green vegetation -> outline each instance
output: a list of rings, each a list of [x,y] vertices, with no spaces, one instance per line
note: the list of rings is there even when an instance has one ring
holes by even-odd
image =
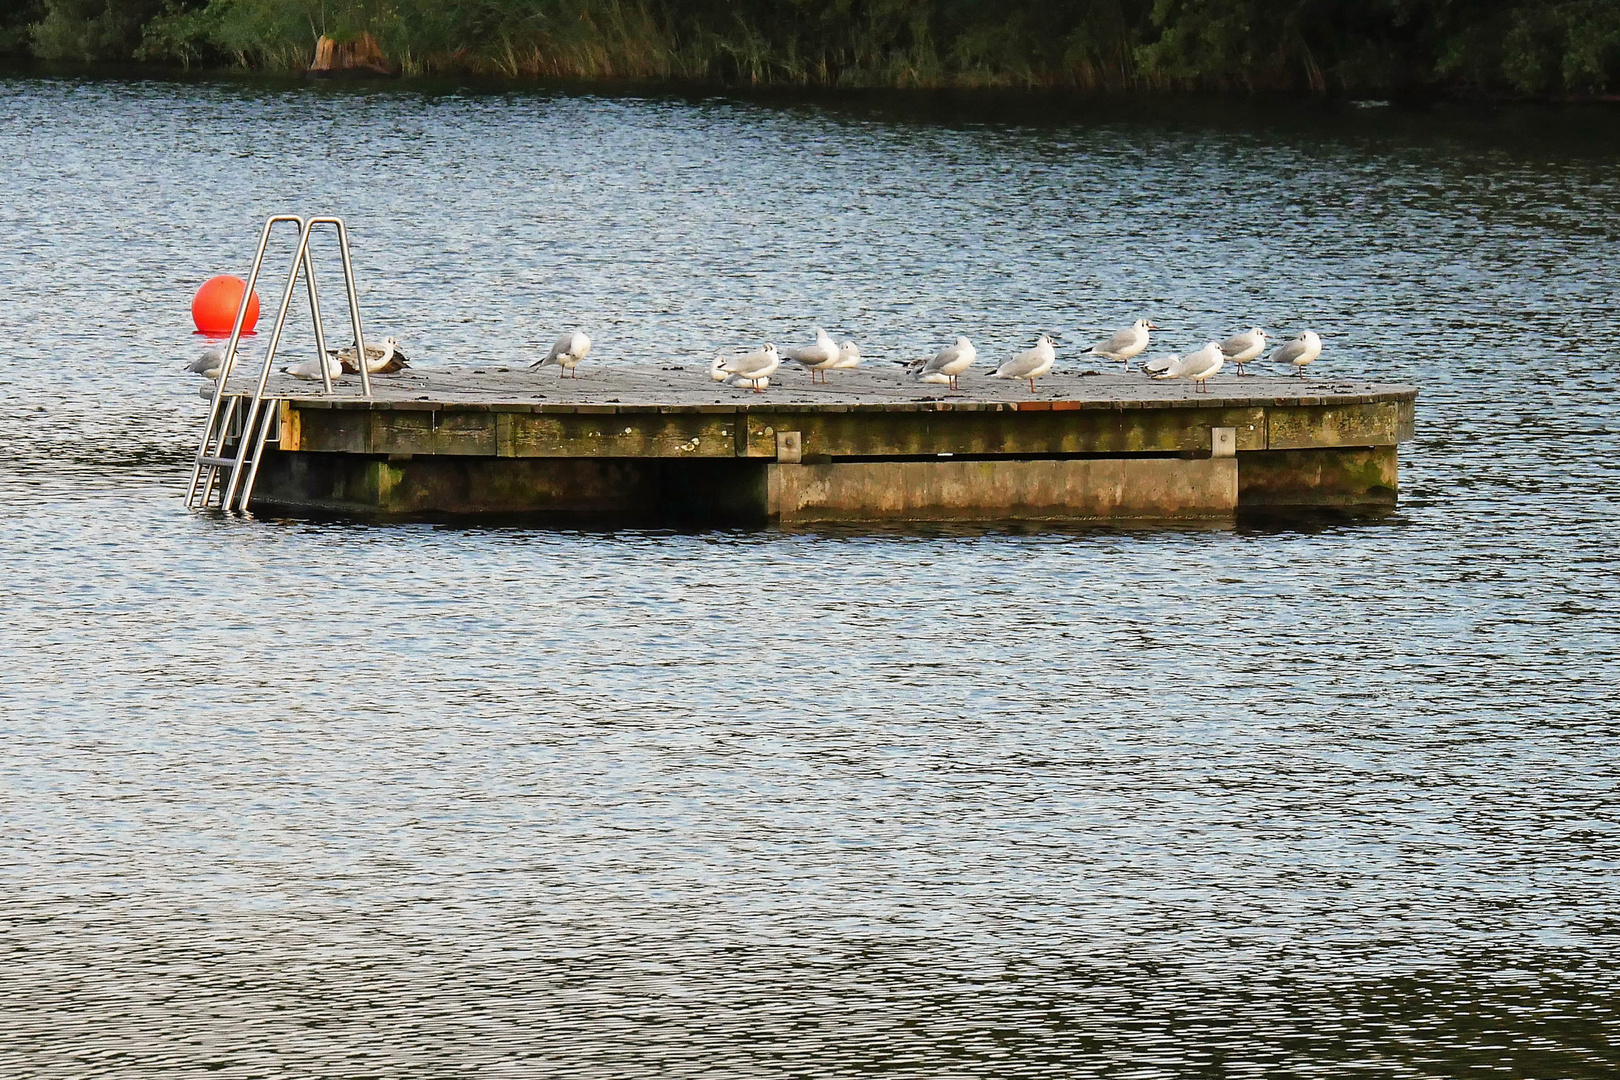
[[[1200,89],[1303,91],[1321,94],[1500,93],[1528,96],[1596,96],[1620,93],[1620,0],[431,0],[23,0],[0,18],[0,51],[58,61],[134,61],[295,71],[307,66],[319,35],[348,40],[369,32],[405,74],[466,73],[528,77],[661,79],[728,83],[922,87],[1039,86],[1103,90]]]

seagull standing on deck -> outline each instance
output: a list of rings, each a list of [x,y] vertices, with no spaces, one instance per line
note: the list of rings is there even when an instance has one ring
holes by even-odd
[[[815,342],[811,345],[787,350],[784,355],[786,359],[793,360],[811,372],[813,384],[817,381],[817,374],[821,373],[820,381],[825,382],[825,372],[835,366],[839,358],[839,347],[823,328],[817,327],[815,331]]]
[[[714,380],[731,385],[749,385],[757,394],[769,385],[769,376],[775,373],[782,360],[774,344],[766,343],[762,349],[740,356],[728,358],[717,354],[711,366],[711,376]]]
[[[558,338],[546,356],[530,365],[530,370],[551,364],[557,364],[559,368],[559,377],[577,377],[575,370],[579,364],[588,354],[592,346],[591,339],[581,331],[577,330],[564,334]]]
[[[1207,381],[1220,371],[1226,359],[1219,342],[1210,341],[1202,348],[1179,359],[1169,357],[1150,362],[1150,366],[1156,366],[1163,360],[1171,361],[1152,376],[1157,379],[1168,379],[1185,378],[1195,383],[1195,392],[1207,392]]]
[[[217,345],[208,349],[195,360],[188,364],[184,370],[191,373],[203,375],[207,378],[217,380],[220,376],[223,365],[226,349],[225,345]]]
[[[1305,366],[1311,363],[1320,356],[1322,349],[1321,339],[1315,332],[1306,330],[1277,349],[1270,356],[1271,362],[1291,364],[1295,366],[1295,375],[1303,377]]]
[[[1089,354],[1112,360],[1121,362],[1125,370],[1129,370],[1129,360],[1145,350],[1149,343],[1149,331],[1159,329],[1156,325],[1145,319],[1139,319],[1130,327],[1116,332],[1109,338],[1099,343],[1089,350]]]
[[[1220,347],[1226,359],[1235,363],[1239,377],[1246,375],[1244,368],[1246,363],[1256,358],[1264,350],[1268,334],[1259,327],[1254,327],[1249,330],[1231,337],[1220,343]]]
[[[943,383],[956,390],[958,377],[976,363],[977,351],[967,336],[959,336],[953,344],[922,363],[914,369],[913,377],[922,382]]]
[[[1050,372],[1055,362],[1055,354],[1052,342],[1047,335],[1042,334],[1032,349],[1017,353],[1001,364],[991,377],[1001,379],[1028,380],[1031,393],[1035,391],[1034,380]]]

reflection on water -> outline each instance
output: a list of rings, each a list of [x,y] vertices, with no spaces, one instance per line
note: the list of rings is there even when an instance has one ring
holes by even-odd
[[[1429,114],[1103,106],[1031,114],[944,98],[725,99],[16,81],[0,83],[0,226],[0,442],[1,664],[0,1071],[7,1075],[835,1075],[875,1070],[966,1076],[1608,1076],[1616,1066],[1615,542],[1617,119],[1608,113]],[[922,352],[967,329],[989,356],[1055,329],[1070,360],[1093,333],[1150,313],[1173,349],[1249,324],[1325,332],[1324,370],[1420,383],[1419,441],[1404,449],[1402,512],[1378,522],[1244,523],[1224,530],[610,531],[230,520],[184,513],[178,491],[203,405],[177,363],[193,355],[185,302],[202,277],[243,267],[265,213],[342,212],[353,226],[368,321],[432,365],[526,356],[564,324],[591,326],[602,359],[699,355],[717,341],[800,338],[817,322],[883,356]]]

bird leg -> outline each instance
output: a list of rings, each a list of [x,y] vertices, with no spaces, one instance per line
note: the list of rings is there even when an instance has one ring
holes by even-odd
[[[1035,387],[1033,378],[1032,377],[1029,381],[1031,395],[1035,393]]]

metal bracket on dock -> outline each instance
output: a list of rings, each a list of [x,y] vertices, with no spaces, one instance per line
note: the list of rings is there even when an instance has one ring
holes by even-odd
[[[317,226],[333,226],[338,237],[363,398],[370,398],[372,393],[347,229],[343,219],[330,216],[273,215],[266,220],[221,366],[204,433],[196,453],[187,496],[187,507],[207,507],[218,485],[222,511],[247,510],[266,442],[279,441],[279,416],[275,401],[264,396],[301,270],[304,277],[316,343],[317,359],[324,394],[334,392],[309,241]],[[275,226],[285,221],[298,225],[299,238],[256,386],[250,394],[228,392],[247,310],[262,269],[268,244]],[[226,443],[235,439],[234,455],[226,453]],[[236,415],[239,404],[248,405],[243,416]]]

